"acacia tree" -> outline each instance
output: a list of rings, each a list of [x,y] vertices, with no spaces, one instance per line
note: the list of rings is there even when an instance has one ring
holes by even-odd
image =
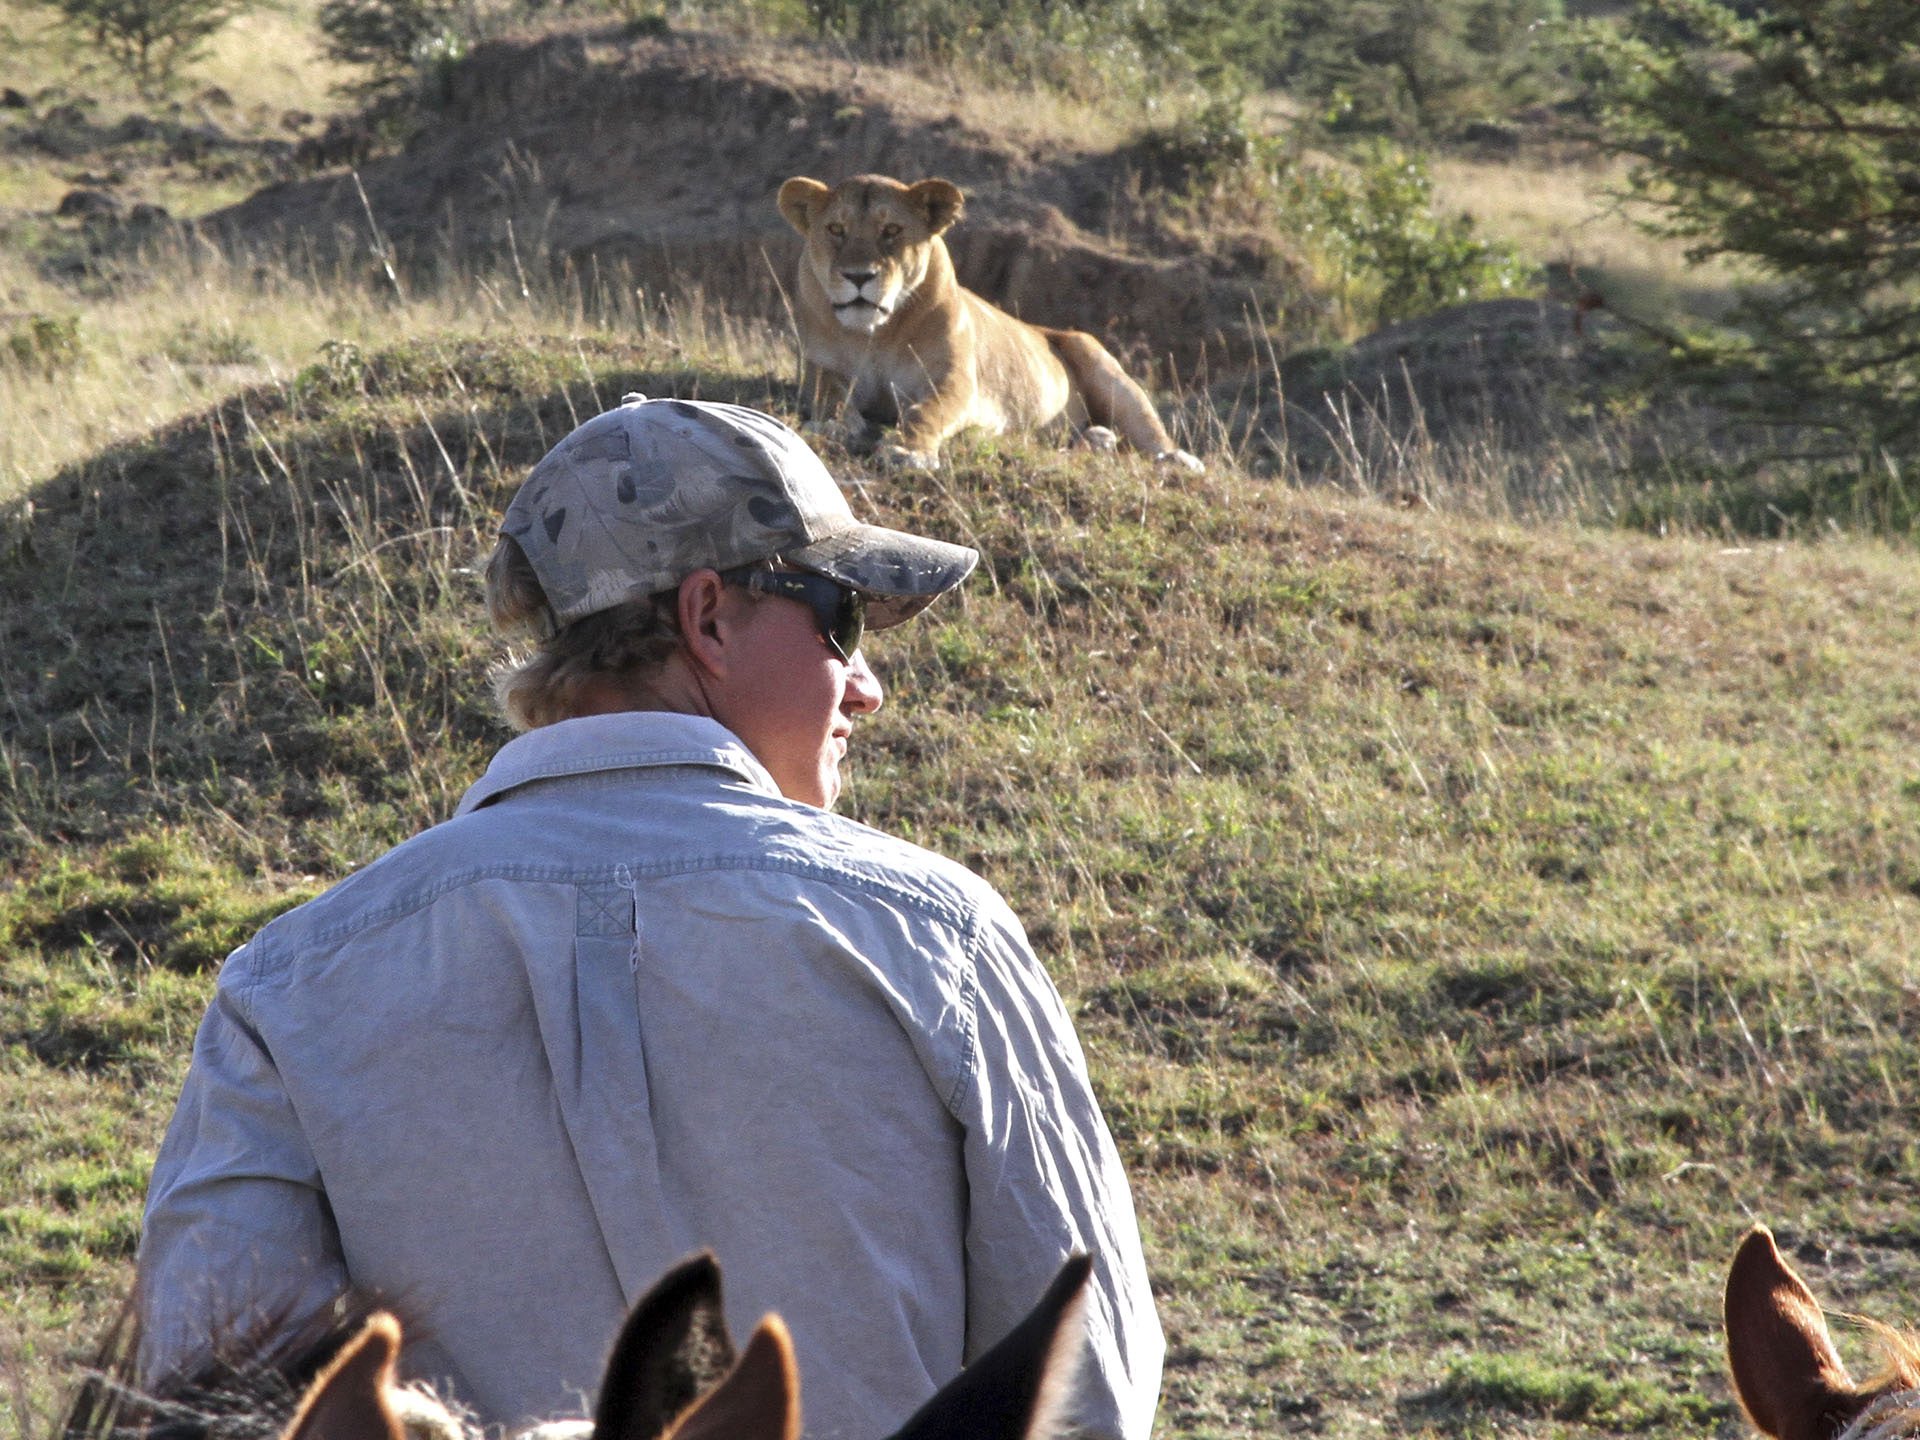
[[[1595,22],[1579,28],[1576,56],[1595,101],[1599,140],[1632,159],[1628,194],[1644,207],[1651,228],[1687,241],[1691,257],[1730,256],[1744,262],[1756,274],[1719,345],[1694,351],[1719,375],[1739,378],[1753,407],[1774,418],[1844,437],[1849,453],[1879,461],[1920,453],[1920,175],[1920,5],[1913,0],[1683,0],[1635,0],[1619,24]]]
[[[244,7],[245,0],[50,0],[69,26],[82,34],[131,74],[145,92],[165,89],[181,65],[199,55],[210,37]]]

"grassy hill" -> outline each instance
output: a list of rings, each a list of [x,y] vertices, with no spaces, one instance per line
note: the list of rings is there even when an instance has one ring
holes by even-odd
[[[1009,894],[1075,1011],[1137,1192],[1170,1342],[1164,1435],[1670,1436],[1744,1433],[1720,1370],[1717,1286],[1742,1228],[1765,1219],[1825,1296],[1894,1319],[1920,1272],[1920,1157],[1910,1132],[1920,1014],[1911,963],[1920,922],[1920,582],[1911,551],[1833,531],[1788,543],[1586,526],[1630,510],[1617,457],[1593,447],[1329,427],[1327,463],[1267,424],[1279,380],[1268,370],[1187,398],[1214,470],[1199,480],[1020,440],[960,443],[938,476],[885,476],[830,452],[865,515],[979,545],[986,561],[961,594],[870,648],[889,700],[855,745],[846,810],[967,861]],[[83,222],[50,213],[89,158],[52,159],[12,142],[60,97],[37,97],[27,120],[0,119],[0,294],[0,752],[0,1436],[44,1418],[127,1283],[146,1174],[220,957],[264,920],[447,813],[503,734],[483,698],[490,660],[473,569],[517,480],[557,437],[628,390],[728,399],[794,414],[791,343],[684,295],[589,305],[511,267],[420,282],[215,255],[184,235],[141,251],[95,246]],[[251,173],[229,154],[129,165],[178,216],[232,201]],[[275,76],[226,57],[230,132],[267,155]],[[1567,391],[1529,370],[1542,431],[1563,435]],[[1392,338],[1348,358],[1392,372],[1410,351]],[[1454,169],[1448,184],[1497,196],[1499,173]],[[1660,483],[1698,496],[1714,477],[1676,466]],[[0,83],[46,59],[18,48],[0,55]],[[101,98],[94,129],[113,130],[127,102]],[[39,35],[0,0],[7,35]]]
[[[966,860],[1010,893],[1077,1013],[1138,1191],[1173,1346],[1162,1428],[1170,1435],[1252,1435],[1286,1423],[1320,1433],[1734,1433],[1717,1357],[1716,1283],[1741,1227],[1763,1217],[1851,1304],[1894,1313],[1914,1277],[1916,1159],[1907,1121],[1920,1051],[1909,960],[1920,923],[1920,580],[1908,555],[1863,542],[1744,546],[1471,521],[1221,473],[1173,484],[1147,466],[1010,444],[963,449],[939,478],[849,475],[868,514],[981,546],[984,570],[957,600],[874,648],[891,699],[857,746],[848,809]],[[217,959],[264,918],[446,812],[501,735],[481,700],[487,660],[471,565],[520,473],[577,418],[634,389],[791,407],[788,379],[726,360],[562,337],[344,353],[50,477],[10,522],[1,569],[0,1167],[20,1178],[0,1203],[0,1294],[39,1396],[126,1276],[146,1167]]]

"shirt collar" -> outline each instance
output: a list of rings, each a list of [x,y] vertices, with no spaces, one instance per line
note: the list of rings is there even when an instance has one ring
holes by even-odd
[[[563,720],[516,736],[497,752],[483,776],[464,795],[455,814],[465,814],[490,803],[514,788],[539,780],[618,769],[694,765],[721,769],[771,797],[781,793],[769,773],[734,734],[711,718],[663,712],[628,712]]]

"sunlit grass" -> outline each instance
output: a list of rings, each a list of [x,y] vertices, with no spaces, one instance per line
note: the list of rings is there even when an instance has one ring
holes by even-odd
[[[45,363],[13,361],[0,349],[0,408],[10,419],[0,430],[0,500],[107,446],[144,434],[237,389],[262,383],[283,385],[326,352],[448,337],[512,337],[532,330],[608,338],[649,336],[702,351],[721,346],[771,364],[791,361],[778,337],[732,319],[690,295],[667,309],[647,306],[628,288],[611,281],[592,291],[568,282],[525,286],[525,272],[457,275],[432,288],[390,283],[378,272],[343,274],[284,258],[234,257],[190,236],[170,235],[112,265],[110,276],[80,292],[44,277],[28,260],[0,252],[0,290],[12,296],[19,317],[44,316],[72,328],[74,349]]]
[[[335,89],[352,72],[325,58],[314,19],[318,0],[266,0],[243,10],[209,40],[204,57],[182,68],[168,91],[143,97],[103,52],[63,23],[53,7],[22,0],[0,0],[0,31],[9,43],[0,46],[0,83],[36,100],[44,94],[89,103],[97,118],[110,125],[131,113],[169,113],[174,106],[191,115],[271,133],[288,110],[304,110],[319,116],[338,107]],[[213,101],[208,93],[214,86],[225,93],[225,101]]]
[[[1730,306],[1742,273],[1730,263],[1689,261],[1683,243],[1651,235],[1638,222],[1640,218],[1617,197],[1626,180],[1624,162],[1584,158],[1570,148],[1555,159],[1527,155],[1507,160],[1477,160],[1461,156],[1442,156],[1432,164],[1437,202],[1447,210],[1468,213],[1484,234],[1506,242],[1541,264],[1572,271],[1630,313],[1658,322],[1687,317],[1718,316]]]

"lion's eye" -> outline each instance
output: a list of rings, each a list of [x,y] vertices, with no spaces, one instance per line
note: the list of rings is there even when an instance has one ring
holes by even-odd
[[[838,222],[830,222],[826,227],[828,234],[836,238],[843,237],[846,233],[844,225]]]
[[[902,226],[896,223],[890,223],[883,226],[881,233],[883,239],[891,240],[896,238],[902,233]]]

